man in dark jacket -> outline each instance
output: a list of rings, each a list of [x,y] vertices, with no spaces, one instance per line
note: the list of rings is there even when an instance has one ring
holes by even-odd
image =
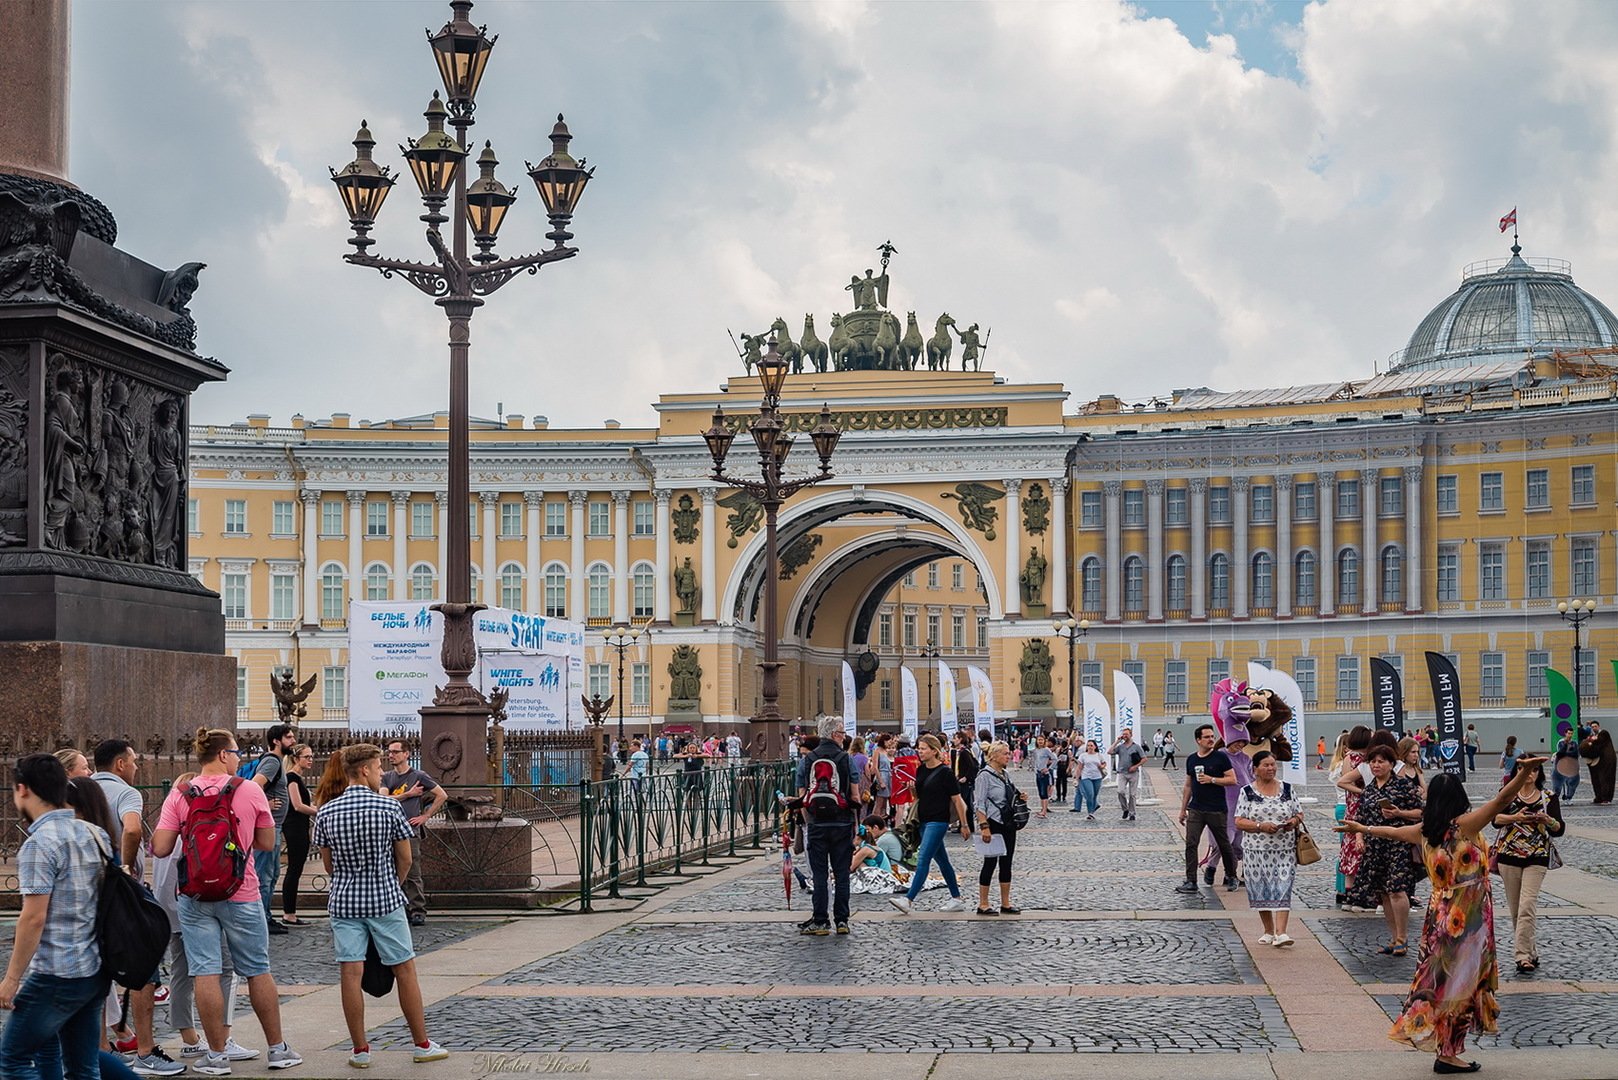
[[[855,808],[853,804],[853,780],[849,755],[841,748],[844,737],[841,717],[826,717],[819,722],[820,741],[806,760],[799,787],[799,798],[803,800],[808,823],[806,845],[813,881],[813,912],[810,921],[799,928],[802,935],[828,936],[834,926],[828,917],[828,899],[832,901],[830,915],[837,934],[848,934],[850,912],[850,870],[852,861]],[[840,807],[817,807],[818,800],[810,798],[816,786],[816,766],[823,761],[830,762],[835,774],[835,785],[844,805]],[[835,897],[828,896],[828,873],[833,877]]]

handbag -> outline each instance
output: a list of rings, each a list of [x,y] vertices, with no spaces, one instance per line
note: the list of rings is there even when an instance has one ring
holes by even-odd
[[[1318,846],[1304,825],[1300,823],[1295,840],[1296,863],[1303,867],[1320,861],[1322,857]]]
[[[1002,777],[1005,786],[1007,803],[1004,809],[1004,817],[1008,819],[1002,823],[1014,832],[1026,828],[1030,819],[1030,808],[1026,799],[1008,777]]]

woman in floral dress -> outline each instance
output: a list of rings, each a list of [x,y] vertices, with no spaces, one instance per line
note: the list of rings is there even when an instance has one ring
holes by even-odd
[[[1373,835],[1367,836],[1355,886],[1361,905],[1382,905],[1390,939],[1380,950],[1384,955],[1407,956],[1407,928],[1410,908],[1409,897],[1413,875],[1409,844]],[[1394,751],[1383,745],[1372,745],[1365,758],[1372,777],[1361,796],[1353,819],[1367,826],[1402,825],[1422,820],[1422,801],[1412,781],[1394,774]]]
[[[1303,823],[1302,807],[1291,787],[1277,778],[1278,763],[1270,751],[1259,751],[1253,758],[1254,780],[1240,791],[1235,816],[1236,827],[1245,835],[1243,869],[1250,907],[1257,910],[1265,931],[1258,941],[1280,948],[1294,944],[1286,932],[1297,861],[1296,853],[1297,827]]]
[[[1329,775],[1339,789],[1344,792],[1345,819],[1355,819],[1363,785],[1359,770],[1372,733],[1369,727],[1356,724],[1347,737],[1347,750],[1337,768]],[[1340,846],[1338,869],[1345,882],[1345,891],[1352,892],[1364,850],[1364,838],[1350,833],[1343,836]],[[1360,910],[1357,906],[1349,910]]]
[[[1432,779],[1420,825],[1370,826],[1347,820],[1336,831],[1423,845],[1424,863],[1433,889],[1422,932],[1420,959],[1404,1009],[1390,1031],[1390,1038],[1436,1054],[1433,1072],[1441,1074],[1476,1072],[1482,1065],[1461,1059],[1467,1032],[1496,1033],[1498,976],[1486,846],[1480,831],[1509,805],[1544,759],[1540,757],[1519,757],[1515,774],[1487,804],[1473,810],[1460,779],[1445,773]]]

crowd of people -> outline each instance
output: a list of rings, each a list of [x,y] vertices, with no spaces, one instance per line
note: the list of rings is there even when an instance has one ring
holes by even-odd
[[[311,852],[317,852],[328,879],[327,910],[351,1043],[350,1066],[371,1065],[361,986],[369,954],[391,980],[413,1040],[412,1060],[431,1063],[449,1056],[427,1033],[410,928],[426,919],[419,867],[418,827],[442,805],[447,793],[426,775],[410,768],[403,743],[384,748],[358,743],[331,755],[311,794],[312,753],[287,726],[270,729],[266,754],[246,764],[233,731],[199,728],[192,749],[198,768],[174,780],[148,836],[137,779],[141,754],[125,740],[105,740],[88,759],[76,749],[21,757],[15,764],[13,800],[28,833],[16,857],[22,908],[0,992],[0,1007],[10,1012],[0,1043],[0,1075],[9,1080],[92,1080],[133,1076],[230,1075],[234,1064],[261,1058],[271,1071],[304,1063],[282,1031],[278,986],[271,968],[269,936],[309,924],[297,915],[298,879]],[[166,959],[139,988],[116,993],[103,960],[98,912],[109,873],[140,881],[168,919]],[[238,981],[245,982],[248,1001],[266,1043],[263,1051],[243,1045],[234,1035]],[[156,1006],[163,1002],[180,1041],[176,1059],[156,1039]],[[270,913],[284,851],[287,873],[281,892],[282,920]]]

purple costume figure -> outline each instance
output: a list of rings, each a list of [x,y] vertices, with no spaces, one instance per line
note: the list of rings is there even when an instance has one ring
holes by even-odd
[[[1216,684],[1211,694],[1210,712],[1222,739],[1221,747],[1230,758],[1237,783],[1225,788],[1227,807],[1227,833],[1237,860],[1242,859],[1242,835],[1235,825],[1235,810],[1242,789],[1252,781],[1254,773],[1251,759],[1246,750],[1250,737],[1247,722],[1251,702],[1246,683],[1233,681],[1227,678]],[[1210,844],[1199,865],[1210,867],[1219,863],[1218,845]]]

